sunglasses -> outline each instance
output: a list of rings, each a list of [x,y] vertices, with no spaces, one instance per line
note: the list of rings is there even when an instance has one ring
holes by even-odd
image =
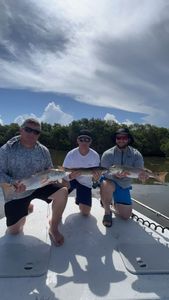
[[[128,140],[128,136],[127,135],[125,136],[116,136],[116,140],[122,140],[127,141]]]
[[[81,137],[77,139],[81,142],[87,142],[87,143],[91,142],[91,138],[87,137]]]
[[[25,132],[29,133],[33,133],[34,135],[38,135],[42,132],[40,130],[31,128],[29,127],[25,127],[23,128]]]

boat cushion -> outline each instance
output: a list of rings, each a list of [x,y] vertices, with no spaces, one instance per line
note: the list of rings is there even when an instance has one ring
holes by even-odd
[[[47,272],[48,268],[48,264],[50,255],[50,246],[41,240],[36,237],[25,235],[21,235],[13,237],[6,235],[0,239],[0,277],[21,277],[34,276],[38,276],[42,275]]]

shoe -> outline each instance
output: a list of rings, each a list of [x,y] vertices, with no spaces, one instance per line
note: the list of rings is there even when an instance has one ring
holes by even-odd
[[[112,213],[108,214],[105,214],[103,218],[103,221],[102,222],[105,227],[111,227],[112,225]]]

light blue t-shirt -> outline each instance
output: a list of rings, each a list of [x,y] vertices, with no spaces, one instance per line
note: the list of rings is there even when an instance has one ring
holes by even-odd
[[[104,152],[101,158],[101,166],[104,167],[108,168],[113,165],[120,165],[133,167],[140,168],[144,168],[144,162],[143,157],[140,152],[136,149],[130,146],[129,146],[125,149],[122,150],[115,146],[111,148]],[[111,179],[112,179],[119,184],[122,188],[126,188],[131,186],[132,179],[126,177],[120,179],[114,176],[106,174],[105,177]]]

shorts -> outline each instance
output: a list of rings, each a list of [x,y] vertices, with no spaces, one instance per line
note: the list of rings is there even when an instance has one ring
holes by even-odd
[[[91,207],[92,203],[92,195],[91,188],[85,186],[81,184],[75,179],[68,182],[70,183],[70,187],[68,191],[70,194],[75,188],[76,190],[76,203],[77,205],[82,204],[86,205],[90,207]]]
[[[10,202],[5,203],[4,209],[5,211],[7,227],[15,224],[22,218],[28,215],[28,208],[30,203],[33,199],[38,198],[48,203],[49,203],[53,200],[47,198],[61,188],[56,185],[58,184],[51,184],[46,186],[35,190],[31,195],[24,198],[11,200]]]
[[[130,193],[130,191],[132,188],[131,186],[127,188],[123,188],[117,184],[117,183],[113,181],[115,185],[115,191],[113,193],[114,202],[115,204],[132,205],[132,201]]]
[[[121,204],[128,205],[132,205],[132,198],[131,200],[130,190],[132,190],[132,186],[125,188],[123,188],[113,180],[108,180],[113,183],[114,183],[115,187],[115,191],[113,193],[113,199],[115,204]],[[103,176],[102,175],[100,182],[107,179]]]

